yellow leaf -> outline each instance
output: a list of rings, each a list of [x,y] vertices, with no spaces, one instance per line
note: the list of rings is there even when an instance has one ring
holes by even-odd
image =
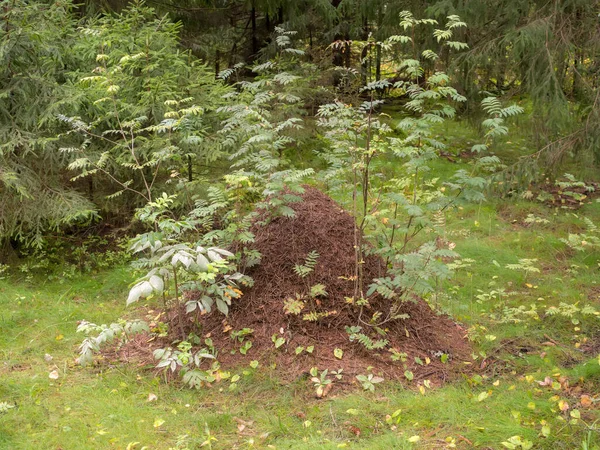
[[[414,443],[419,442],[421,440],[420,436],[416,435],[412,435],[408,440],[409,442]]]
[[[160,418],[156,418],[154,421],[153,426],[154,428],[158,428],[164,424],[165,422],[166,421]]]
[[[529,402],[527,406],[529,408],[527,409],[535,410],[536,408],[536,404],[533,402]]]
[[[568,410],[569,408],[569,404],[564,400],[560,400],[558,403],[558,404],[560,411],[564,412]]]
[[[489,397],[489,393],[485,391],[479,394],[477,398],[477,401],[480,402],[488,398]]]
[[[543,436],[547,438],[548,437],[550,436],[551,430],[549,425],[544,425],[541,431]]]

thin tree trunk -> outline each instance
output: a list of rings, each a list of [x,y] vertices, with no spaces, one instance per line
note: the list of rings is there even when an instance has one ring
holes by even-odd
[[[381,45],[377,44],[376,49],[376,81],[380,81],[381,77]]]
[[[251,59],[255,58],[258,52],[258,40],[257,36],[256,13],[256,9],[254,3],[252,4],[251,15],[251,20],[252,42],[252,55]]]
[[[351,66],[351,49],[350,36],[346,33],[345,39],[346,43],[345,44],[344,63],[346,68],[350,68]]]
[[[220,50],[217,49],[215,53],[215,78],[218,78],[218,76],[220,72],[220,59],[221,55],[220,54]]]

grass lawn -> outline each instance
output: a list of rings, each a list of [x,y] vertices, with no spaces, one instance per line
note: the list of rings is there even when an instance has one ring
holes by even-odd
[[[176,382],[167,383],[147,367],[105,361],[85,369],[74,363],[82,336],[74,332],[80,319],[102,324],[142,314],[134,308],[125,309],[125,299],[132,277],[126,266],[65,278],[18,274],[0,280],[0,449],[194,449],[198,448],[355,449],[455,448],[510,449],[599,449],[600,389],[600,316],[594,312],[599,305],[598,251],[574,251],[559,239],[583,230],[582,216],[600,222],[600,204],[592,201],[575,212],[551,208],[531,199],[494,200],[480,205],[464,205],[448,213],[445,231],[447,239],[455,243],[463,266],[427,300],[434,308],[450,314],[464,326],[475,349],[463,376],[442,386],[430,388],[420,383],[383,381],[373,392],[365,391],[353,380],[344,380],[349,388],[334,388],[327,398],[318,400],[311,382],[303,378],[291,383],[281,382],[279,366],[237,367],[228,378],[201,390],[191,390]],[[468,167],[468,161],[438,161],[434,169],[444,176],[457,167]],[[453,125],[444,130],[451,142],[463,142],[451,133],[465,134]]]

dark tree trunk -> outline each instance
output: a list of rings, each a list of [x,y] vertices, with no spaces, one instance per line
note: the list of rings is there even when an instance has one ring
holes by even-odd
[[[379,81],[381,78],[381,45],[377,44],[376,49],[376,72],[375,77],[376,75],[376,81]]]
[[[368,61],[369,55],[369,46],[368,44],[363,47],[363,49],[361,53],[361,78],[362,84],[364,87],[367,83],[367,77],[369,69]]]
[[[253,2],[251,12],[251,21],[252,43],[252,55],[251,59],[255,59],[256,56],[258,52],[258,40],[257,36],[256,13],[256,9]]]
[[[344,56],[344,63],[346,68],[350,68],[351,66],[351,48],[350,37],[347,33],[345,36]]]
[[[215,78],[218,78],[218,76],[220,72],[220,51],[217,49],[215,53]]]

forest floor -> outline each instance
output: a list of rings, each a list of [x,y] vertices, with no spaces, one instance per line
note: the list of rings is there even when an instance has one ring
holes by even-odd
[[[427,300],[436,311],[449,314],[461,326],[472,350],[463,363],[464,371],[445,383],[426,383],[422,377],[393,379],[385,375],[373,392],[364,390],[349,373],[324,399],[318,399],[308,376],[285,377],[286,370],[277,359],[260,358],[228,369],[230,375],[210,388],[191,390],[176,383],[167,384],[146,362],[128,364],[107,360],[93,367],[81,368],[74,363],[82,336],[75,333],[78,321],[83,319],[96,323],[110,323],[120,317],[139,317],[151,311],[124,307],[131,274],[122,264],[99,272],[48,277],[24,270],[0,280],[0,449],[187,449],[203,448],[354,449],[464,448],[499,449],[593,449],[600,445],[600,314],[599,252],[572,249],[560,240],[585,230],[584,217],[600,222],[600,205],[592,195],[573,204],[572,188],[541,187],[528,199],[519,197],[463,206],[447,214],[446,238],[454,243],[464,265]],[[451,157],[438,160],[435,169],[442,177],[470,162],[460,151],[469,147],[469,139],[459,125],[443,131],[453,147]],[[498,149],[508,160],[513,149],[510,144]],[[329,368],[336,371],[338,363],[332,354]],[[364,374],[376,369],[364,367]],[[294,357],[284,364],[294,365]]]

